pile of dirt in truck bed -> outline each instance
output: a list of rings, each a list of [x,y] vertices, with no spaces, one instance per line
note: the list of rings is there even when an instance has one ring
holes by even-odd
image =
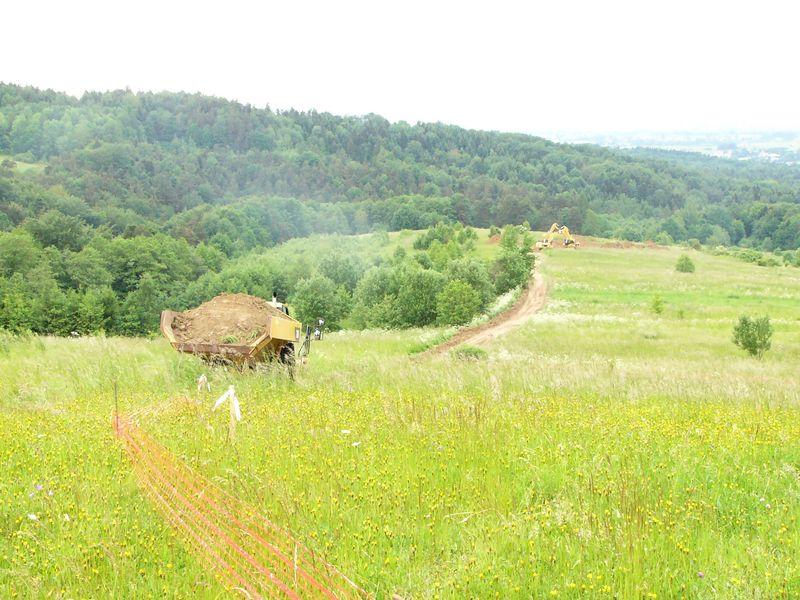
[[[285,317],[284,313],[260,298],[241,293],[231,294],[224,293],[195,308],[178,314],[173,321],[172,328],[178,342],[190,344],[236,344],[240,345],[252,343],[265,332],[271,316]]]

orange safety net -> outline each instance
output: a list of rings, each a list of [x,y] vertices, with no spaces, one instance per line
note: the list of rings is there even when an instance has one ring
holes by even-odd
[[[124,444],[140,486],[156,508],[175,529],[184,541],[211,569],[224,584],[252,598],[317,598],[340,599],[369,597],[364,591],[325,560],[299,542],[293,534],[269,521],[254,508],[228,493],[183,463],[138,426],[138,419],[145,414],[162,412],[163,406],[124,416],[116,416],[114,422],[115,432]]]

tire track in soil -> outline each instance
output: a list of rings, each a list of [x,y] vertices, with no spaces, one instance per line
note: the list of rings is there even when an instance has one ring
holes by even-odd
[[[139,485],[157,510],[178,533],[189,548],[204,561],[214,575],[231,589],[249,598],[325,598],[330,599],[367,598],[368,594],[321,557],[300,543],[293,534],[269,521],[253,507],[228,493],[186,465],[139,427],[139,419],[147,415],[159,414],[168,408],[169,403],[115,418],[114,431],[124,445]]]

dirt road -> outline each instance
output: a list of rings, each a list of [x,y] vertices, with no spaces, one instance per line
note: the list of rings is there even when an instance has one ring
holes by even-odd
[[[507,332],[519,326],[544,307],[547,297],[547,286],[541,273],[537,271],[533,276],[529,285],[522,295],[512,307],[488,321],[475,327],[461,330],[445,342],[427,351],[422,355],[440,354],[447,351],[456,346],[464,344],[476,346],[486,344]]]

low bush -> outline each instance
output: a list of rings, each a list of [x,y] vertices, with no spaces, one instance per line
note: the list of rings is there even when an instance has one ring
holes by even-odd
[[[651,303],[651,311],[657,315],[661,315],[663,312],[665,307],[665,303],[662,297],[657,294],[653,299]]]
[[[770,349],[773,330],[768,316],[753,319],[745,315],[739,317],[739,322],[734,327],[733,342],[752,356],[762,358],[764,353]]]
[[[691,273],[695,272],[695,265],[691,259],[688,255],[682,254],[679,258],[676,264],[676,271],[683,273]]]

